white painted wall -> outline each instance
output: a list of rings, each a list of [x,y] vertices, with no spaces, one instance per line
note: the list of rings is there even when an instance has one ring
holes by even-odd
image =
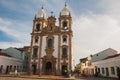
[[[12,65],[12,68],[14,68],[14,66],[20,66],[18,67],[22,66],[23,68],[23,64],[24,65],[22,60],[10,57],[4,56],[0,56],[0,68],[2,64],[3,66],[2,74],[3,73],[7,72],[6,71],[6,67]]]
[[[45,48],[46,50],[46,36],[43,36],[42,40],[42,44],[41,57],[42,57],[46,55]]]
[[[72,63],[71,61],[72,69],[73,71],[75,67],[75,63],[73,55],[73,40],[71,36],[71,53],[72,57],[71,55]]]
[[[54,49],[53,56],[57,58],[58,58],[58,35],[54,35]]]
[[[62,58],[62,46],[64,45],[68,46],[67,52],[68,52],[67,56],[68,54],[68,60],[65,61],[68,63],[68,70],[69,68],[69,35],[65,35],[67,36],[67,42],[65,44],[63,41],[63,35],[59,36],[61,37],[61,42],[60,47],[61,45],[60,51],[60,55]],[[61,59],[61,64],[63,62]]]
[[[112,58],[104,60],[98,61],[93,63],[93,65],[98,67],[99,69],[100,67],[100,73],[102,76],[106,76],[106,72],[105,68],[107,67],[109,70],[109,77],[117,77],[117,67],[120,67],[120,54],[119,56]],[[111,67],[114,67],[115,71],[115,74],[111,74]],[[104,72],[105,72],[103,75],[102,70],[101,68],[104,68]]]

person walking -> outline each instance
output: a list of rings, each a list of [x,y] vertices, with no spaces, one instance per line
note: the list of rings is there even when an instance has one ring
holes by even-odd
[[[16,77],[18,73],[17,72],[17,68],[15,71],[15,75]]]

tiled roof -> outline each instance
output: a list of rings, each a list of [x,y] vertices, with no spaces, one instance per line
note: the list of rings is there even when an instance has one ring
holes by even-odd
[[[107,59],[113,58],[119,56],[120,54],[114,54],[116,55],[109,56],[104,59],[104,60]]]
[[[3,56],[12,57],[2,52],[0,52],[0,56]]]
[[[18,59],[22,59],[22,52],[14,48],[10,47],[8,48],[3,50],[0,52],[6,53],[6,54]]]

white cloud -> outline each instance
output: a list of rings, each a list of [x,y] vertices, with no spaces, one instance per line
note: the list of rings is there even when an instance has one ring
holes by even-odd
[[[8,9],[12,11],[18,12],[21,13],[19,12],[24,13],[28,13],[29,11],[29,14],[33,14],[35,11],[35,6],[38,7],[34,4],[31,3],[35,1],[28,2],[30,1],[26,2],[27,1],[22,2],[24,1],[18,2],[20,1],[8,0],[10,1],[6,0],[1,0],[0,2],[0,6],[1,5],[6,9]],[[37,1],[40,2],[36,4],[38,4],[41,2]],[[33,6],[34,6],[34,7],[33,8]]]
[[[105,13],[106,12],[113,14],[118,13],[116,14],[120,13],[120,9],[119,11],[120,5],[120,0],[101,0],[100,2],[100,6],[105,9],[106,9]]]
[[[72,12],[73,22],[73,42],[74,49],[73,54],[77,62],[75,63],[78,63],[78,61],[81,57],[85,57],[91,54],[93,54],[110,47],[119,51],[120,51],[120,46],[119,44],[120,38],[119,39],[120,34],[120,9],[120,0],[100,0],[98,4],[92,7],[97,7],[104,13],[94,13],[94,11],[90,11],[89,9],[85,9],[88,11],[84,12],[80,12],[78,11],[76,12],[81,14],[78,16],[75,15],[76,11],[74,10],[79,10],[80,8],[81,10],[82,6],[79,8],[79,5],[78,5],[74,3],[75,7],[76,5],[79,9],[76,9],[70,8]],[[30,35],[32,28],[32,22],[20,21],[13,20],[0,18],[0,29],[9,35],[13,36],[15,38],[21,42],[17,43],[13,43],[5,42],[1,43],[0,41],[0,44],[2,44],[1,48],[5,48],[9,46],[15,46],[19,47],[20,46],[29,45],[30,43]],[[29,15],[37,13],[35,10],[36,8],[39,9],[40,9],[42,5],[40,4],[44,4],[45,5],[45,9],[47,13],[47,17],[48,16],[50,15],[50,11],[55,11],[55,17],[57,14],[58,16],[60,11],[64,6],[64,4],[59,4],[64,2],[64,0],[60,0],[56,1],[57,0],[48,1],[46,0],[45,3],[39,3],[42,1],[37,1],[35,0],[30,3],[24,5],[17,6],[18,4],[5,0],[7,1],[2,0],[2,5],[7,8],[16,11],[20,10],[18,11],[25,13]],[[73,6],[73,3],[71,3],[72,4]],[[31,17],[33,17],[32,15]],[[83,13],[85,14],[82,14]]]
[[[21,43],[9,42],[0,42],[0,46],[1,44],[2,46],[1,45],[0,48],[5,49],[9,47],[17,47],[18,48],[23,47],[23,44],[26,46],[28,46],[30,45],[26,43]]]
[[[2,25],[6,24],[4,25],[10,25],[12,23],[6,19],[0,18],[0,24]]]
[[[92,14],[82,15],[78,18],[78,19],[74,21],[73,27],[74,35],[74,53],[77,53],[73,55],[76,57],[79,56],[76,54],[79,54],[80,55],[78,59],[82,57],[86,57],[91,54],[94,54],[101,50],[103,50],[110,47],[119,50],[120,46],[116,45],[115,44],[119,43],[120,39],[119,37],[120,35],[120,27],[118,19],[114,18],[110,15],[97,14],[91,13]]]
[[[32,21],[31,24],[29,20],[29,22],[25,21],[16,20],[5,18],[7,19],[1,18],[0,19],[0,24],[1,22],[0,26],[0,30],[6,33],[6,34],[14,39],[18,40],[19,42],[20,43],[13,42],[15,43],[7,42],[3,42],[1,49],[3,46],[3,48],[12,45],[10,46],[15,45],[18,47],[17,45],[20,44],[24,46],[26,44],[30,44],[30,34],[32,30]],[[39,8],[37,7],[41,8],[42,5],[41,6],[39,5],[40,6],[36,5],[40,3],[41,5],[42,3],[40,2],[42,1],[31,1],[30,4],[26,3],[26,2],[22,4],[21,3],[11,1],[1,0],[0,3],[1,5],[7,9],[20,12],[28,14],[28,15],[32,13],[33,14],[35,10],[35,8]],[[51,4],[47,1],[46,2],[45,4],[44,2],[45,8],[49,8],[50,10],[50,8],[54,10],[56,9],[57,6],[57,5],[58,4],[62,2],[64,2],[60,0],[59,2],[55,0],[51,2],[53,3]],[[51,10],[47,11],[47,14],[48,12],[50,13]],[[20,4],[22,5],[16,6],[19,4]],[[57,14],[59,14],[59,13],[57,10]],[[58,7],[60,8],[60,4]],[[49,14],[46,15],[51,15]],[[51,5],[53,4],[55,5]],[[55,6],[56,6],[55,8],[54,6]],[[33,5],[35,6],[32,6]]]
[[[31,31],[29,26],[28,28],[29,25],[24,22],[23,23],[19,21],[18,20],[15,24],[13,20],[10,20],[10,21],[6,19],[0,18],[0,30],[7,34],[8,36],[18,41],[16,42],[11,42],[13,43],[9,42],[4,42],[2,43],[1,41],[1,46],[2,44],[1,48],[3,48],[12,45],[10,46],[15,46],[15,44],[17,48],[19,45],[25,46],[26,43],[27,45],[30,44],[30,33]]]
[[[93,12],[88,10],[83,14],[76,17],[74,14],[75,18],[73,22],[73,31],[74,35],[73,39],[74,43],[74,56],[77,61],[75,62],[78,63],[80,58],[89,56],[90,54],[94,54],[98,52],[108,48],[110,47],[120,52],[120,44],[119,46],[120,37],[119,39],[120,33],[120,9],[120,0],[102,0],[100,1],[99,1],[98,5],[94,7],[100,6],[99,7],[100,10],[101,8],[102,13],[94,13],[94,10]],[[78,56],[79,54],[79,58]]]

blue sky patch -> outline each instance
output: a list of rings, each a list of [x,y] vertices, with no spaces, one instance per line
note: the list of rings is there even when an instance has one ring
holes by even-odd
[[[17,40],[16,40],[11,36],[7,35],[7,34],[0,30],[0,42],[17,42]]]

